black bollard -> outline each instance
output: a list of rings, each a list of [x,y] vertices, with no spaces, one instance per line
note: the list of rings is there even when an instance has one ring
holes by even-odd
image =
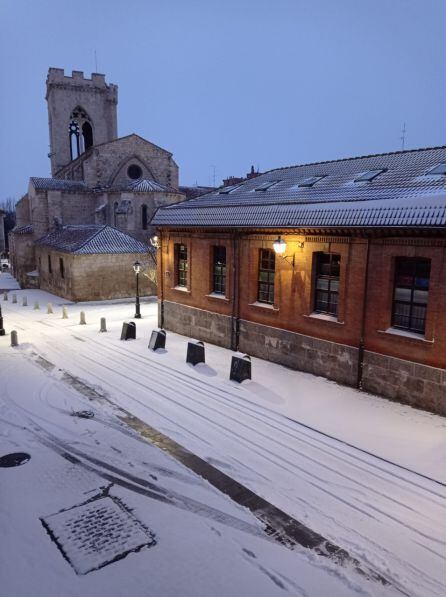
[[[4,336],[6,334],[5,330],[3,326],[3,320],[1,306],[0,307],[0,336]]]
[[[148,348],[154,351],[160,348],[164,349],[166,341],[166,334],[165,330],[160,329],[152,331],[151,336],[149,343]]]
[[[251,358],[247,355],[243,355],[242,357],[238,356],[232,356],[230,375],[230,380],[236,381],[240,383],[247,379],[251,379]]]
[[[136,339],[136,326],[134,322],[124,322],[123,325],[121,335],[121,340],[125,340]]]
[[[190,363],[194,366],[199,363],[205,363],[205,350],[204,343],[200,341],[188,341],[187,351],[186,362]]]

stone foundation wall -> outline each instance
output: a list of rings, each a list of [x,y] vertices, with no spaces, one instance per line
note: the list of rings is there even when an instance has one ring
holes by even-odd
[[[231,340],[231,317],[204,310],[186,306],[178,303],[168,301],[164,301],[164,328],[189,337],[218,345],[226,348],[230,348]]]
[[[446,416],[446,370],[432,367],[372,352],[365,351],[363,365],[362,389],[366,391],[437,413]]]
[[[349,346],[315,338],[281,329],[262,325],[242,320],[240,324],[240,331],[239,350],[253,356],[272,361],[292,368],[322,376],[350,386],[355,386],[357,382],[357,371],[358,349]]]

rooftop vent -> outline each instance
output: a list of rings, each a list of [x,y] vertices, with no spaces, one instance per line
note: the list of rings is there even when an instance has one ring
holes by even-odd
[[[256,191],[265,191],[272,187],[280,182],[280,181],[275,180],[273,181],[268,181],[261,184],[253,189]]]
[[[325,177],[325,175],[318,175],[314,176],[310,176],[305,178],[300,181],[299,182],[297,186],[302,187],[311,187]]]
[[[221,194],[228,194],[230,193],[241,186],[242,186],[241,183],[239,184],[233,185],[225,187],[224,187],[218,191],[220,195]]]
[[[426,175],[446,175],[446,163],[440,163],[432,168],[426,172]]]
[[[357,177],[354,180],[354,182],[369,182],[373,180],[382,173],[387,171],[387,168],[379,168],[381,169],[376,169],[367,171],[362,173]]]

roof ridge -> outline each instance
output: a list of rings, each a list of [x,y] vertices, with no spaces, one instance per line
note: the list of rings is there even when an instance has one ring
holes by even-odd
[[[398,150],[390,152],[385,152],[340,158],[330,160],[326,160],[314,162],[303,163],[280,167],[271,169],[261,173],[261,175],[276,171],[300,167],[326,164],[364,159],[368,158],[395,155],[407,153],[411,153],[441,149],[446,149],[446,145],[439,145],[441,146],[423,147],[412,149],[402,150]],[[241,183],[246,182],[251,179],[247,179]]]

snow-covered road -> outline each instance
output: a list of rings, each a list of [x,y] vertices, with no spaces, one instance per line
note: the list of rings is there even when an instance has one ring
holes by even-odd
[[[254,381],[239,386],[226,379],[231,353],[217,347],[207,347],[207,364],[192,368],[184,363],[187,339],[169,333],[165,352],[150,353],[147,349],[149,335],[156,322],[156,303],[143,304],[144,319],[137,323],[137,341],[124,343],[118,339],[122,321],[132,313],[132,306],[124,304],[69,305],[70,320],[62,320],[59,313],[51,315],[9,302],[1,302],[8,328],[18,329],[23,353],[33,360],[39,355],[55,366],[52,376],[60,369],[86,381],[113,402],[164,433],[305,524],[345,548],[356,557],[389,578],[410,595],[425,597],[446,595],[446,488],[438,473],[438,453],[429,469],[423,460],[404,467],[384,460],[395,460],[395,450],[389,452],[380,444],[382,430],[376,429],[376,450],[370,450],[373,433],[366,420],[362,420],[367,441],[354,447],[297,421],[292,411],[288,417],[281,406],[281,385],[279,379],[284,368],[253,359]],[[445,451],[446,440],[444,420],[421,412],[407,417],[407,425],[414,424],[414,436],[432,421],[432,451],[438,444]],[[330,417],[330,393],[335,384],[297,372],[287,372],[294,384],[296,399],[302,400],[298,389],[303,385],[309,389],[312,380],[319,394],[325,392],[326,419]],[[381,417],[392,416],[396,409],[408,409],[380,400]],[[107,316],[108,334],[98,334],[99,317]],[[78,326],[80,309],[86,311],[88,326]],[[345,411],[345,425],[353,424],[349,413]],[[37,399],[48,400],[44,391]],[[369,451],[381,454],[381,459],[371,455]]]

